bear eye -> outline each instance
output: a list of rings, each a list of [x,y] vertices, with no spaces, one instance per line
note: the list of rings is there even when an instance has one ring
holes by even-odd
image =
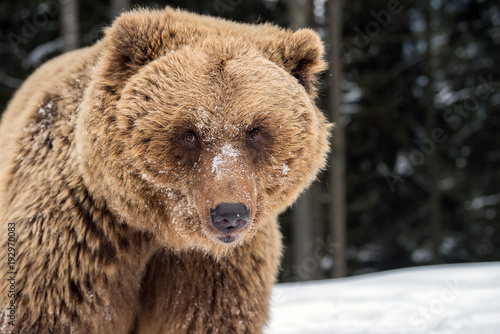
[[[186,142],[190,143],[191,144],[195,144],[197,143],[197,139],[195,134],[192,132],[188,132],[185,134],[185,138]]]
[[[259,129],[254,129],[249,132],[248,137],[250,141],[255,142],[261,139],[261,133]]]

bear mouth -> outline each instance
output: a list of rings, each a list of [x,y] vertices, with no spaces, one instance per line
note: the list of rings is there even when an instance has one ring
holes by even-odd
[[[233,242],[239,238],[240,236],[241,235],[232,234],[223,236],[219,237],[216,237],[221,241],[228,244]]]

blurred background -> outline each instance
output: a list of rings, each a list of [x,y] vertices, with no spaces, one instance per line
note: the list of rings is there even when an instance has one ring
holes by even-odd
[[[286,248],[280,277],[280,281],[301,281],[345,276],[418,265],[500,260],[500,31],[500,2],[491,0],[350,0],[172,0],[168,1],[104,0],[3,0],[0,4],[0,111],[4,110],[10,98],[26,77],[45,61],[68,50],[91,44],[102,36],[102,30],[124,9],[136,7],[162,8],[169,6],[250,23],[272,22],[280,26],[295,29],[308,26],[316,30],[325,42],[330,69],[322,75],[322,85],[318,103],[327,116],[338,124],[332,140],[333,151],[328,168],[290,210],[280,218]]]

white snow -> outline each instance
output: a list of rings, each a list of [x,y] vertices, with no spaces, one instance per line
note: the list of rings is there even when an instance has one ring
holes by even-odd
[[[282,173],[283,175],[287,175],[290,170],[290,169],[286,163],[283,163],[282,168]]]
[[[217,179],[221,177],[221,172],[227,168],[225,165],[231,161],[231,159],[234,159],[239,156],[239,151],[229,144],[225,143],[221,149],[221,152],[214,157],[212,161],[212,173],[216,174]]]
[[[60,50],[64,47],[64,41],[62,37],[59,37],[54,40],[44,43],[38,46],[29,53],[27,57],[23,60],[22,65],[24,68],[28,68],[32,67],[34,68],[38,66],[45,60],[46,60],[48,55]]]
[[[271,321],[264,334],[408,334],[413,333],[436,334],[500,334],[500,261],[489,263],[478,263],[430,266],[396,270],[339,279],[312,282],[279,284],[273,291]]]
[[[494,194],[485,196],[477,197],[473,199],[470,201],[465,202],[465,205],[467,209],[471,209],[478,210],[483,208],[486,206],[492,206],[497,205],[500,201],[500,193],[496,193],[498,194]]]

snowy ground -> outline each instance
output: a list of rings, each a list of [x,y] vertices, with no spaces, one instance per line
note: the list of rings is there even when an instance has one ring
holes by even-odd
[[[500,334],[500,262],[453,265],[430,266],[397,270],[333,280],[291,284],[281,284],[276,287],[273,294],[271,323],[265,334],[408,334],[412,333],[437,334]]]

